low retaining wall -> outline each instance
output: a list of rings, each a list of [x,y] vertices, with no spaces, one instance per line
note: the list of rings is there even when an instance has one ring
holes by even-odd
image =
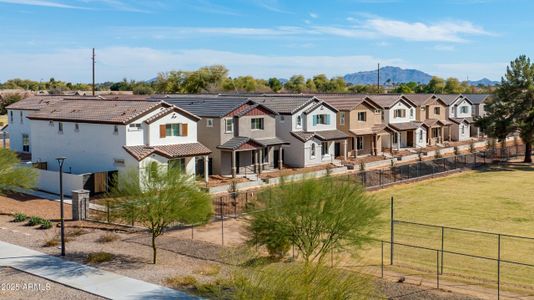
[[[37,169],[35,169],[38,175],[37,189],[47,192],[55,194],[59,194],[59,172]],[[90,174],[75,174],[63,173],[63,191],[65,196],[71,196],[73,190],[79,190],[83,189],[85,183]]]
[[[283,177],[285,181],[297,181],[302,180],[306,178],[315,178],[322,177],[327,175],[327,170],[320,170],[318,171],[305,173],[297,174],[286,176]],[[338,167],[330,169],[330,174],[334,175],[346,173],[348,169],[344,166],[342,167]],[[265,183],[271,185],[275,185],[280,183],[282,179],[282,177],[275,177],[277,178],[270,178],[265,180]]]

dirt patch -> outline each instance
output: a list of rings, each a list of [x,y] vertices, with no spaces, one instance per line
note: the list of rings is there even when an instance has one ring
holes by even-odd
[[[0,195],[0,214],[6,214],[23,213],[29,216],[38,216],[45,219],[54,220],[59,220],[60,216],[60,203],[58,202],[22,194],[11,194],[6,196]],[[71,219],[71,204],[64,204],[65,219]]]
[[[261,179],[267,179],[271,178],[282,177],[291,175],[300,174],[318,171],[325,170],[325,169],[339,167],[333,164],[323,164],[317,166],[301,168],[290,168],[286,166],[281,170],[271,171],[266,171],[261,175],[260,176]]]

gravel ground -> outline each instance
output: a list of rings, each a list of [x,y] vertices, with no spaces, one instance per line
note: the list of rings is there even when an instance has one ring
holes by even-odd
[[[0,213],[4,214],[23,213],[29,216],[38,216],[47,219],[59,219],[60,211],[60,205],[58,202],[21,194],[11,194],[13,195],[4,196],[0,195]],[[65,219],[71,219],[71,205],[65,204],[64,208],[65,210]]]
[[[22,300],[33,299],[45,299],[68,300],[80,299],[89,300],[94,300],[105,299],[85,292],[70,288],[60,284],[10,268],[4,267],[0,267],[0,299]]]
[[[404,300],[408,299],[413,300],[430,300],[434,299],[439,300],[443,299],[452,300],[475,300],[480,298],[478,298],[464,295],[438,291],[434,289],[427,289],[413,285],[404,283],[395,283],[390,281],[386,281],[378,279],[377,282],[377,289],[384,294],[387,295],[388,299],[400,299]]]

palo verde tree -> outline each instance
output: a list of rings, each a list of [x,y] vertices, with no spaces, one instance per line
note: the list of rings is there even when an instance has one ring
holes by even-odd
[[[317,262],[319,266],[330,251],[353,250],[370,241],[373,233],[379,224],[379,216],[382,210],[382,206],[365,192],[361,185],[342,179],[336,179],[330,176],[318,179],[308,179],[298,182],[285,182],[278,186],[263,191],[259,196],[259,200],[265,205],[266,209],[253,213],[248,227],[249,237],[249,243],[253,245],[266,246],[272,255],[283,255],[292,244],[301,255],[306,265],[312,262]]]
[[[520,136],[525,144],[525,153],[524,162],[528,163],[532,163],[531,153],[534,140],[534,65],[527,56],[521,55],[509,64],[500,85],[496,90],[495,97],[485,105],[486,112],[486,116],[478,119],[477,124],[483,131],[491,137],[496,138],[502,141],[510,134],[519,131]]]
[[[16,192],[19,188],[30,188],[34,187],[37,178],[37,174],[34,169],[27,167],[20,166],[20,161],[15,153],[7,149],[0,149],[0,193]]]
[[[110,205],[114,213],[123,220],[134,220],[146,227],[151,234],[151,244],[153,251],[153,263],[156,264],[157,254],[156,240],[170,226],[177,223],[191,224],[207,222],[213,212],[210,196],[198,187],[193,177],[183,174],[180,168],[174,168],[160,167],[157,163],[153,163],[147,169],[127,171],[124,175],[118,176],[110,193],[112,200]]]

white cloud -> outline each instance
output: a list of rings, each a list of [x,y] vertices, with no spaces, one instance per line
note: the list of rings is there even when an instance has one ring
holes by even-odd
[[[383,36],[388,36],[397,38],[408,41],[430,41],[453,42],[457,43],[466,41],[463,35],[491,35],[481,27],[475,25],[467,21],[444,22],[432,24],[427,24],[419,22],[410,23],[402,21],[379,18],[370,19],[365,22],[365,27],[374,32]]]
[[[138,80],[145,80],[154,77],[158,72],[176,69],[195,69],[201,66],[215,64],[223,64],[228,67],[232,76],[245,75],[252,75],[257,77],[266,78],[273,76],[288,77],[295,74],[302,74],[308,76],[320,73],[325,73],[330,76],[341,75],[355,71],[373,69],[379,61],[385,65],[407,66],[405,62],[399,59],[378,58],[371,55],[328,56],[284,56],[249,54],[203,49],[168,51],[145,48],[111,47],[97,50],[97,81],[120,80],[125,77]],[[0,81],[15,77],[28,78],[36,80],[53,77],[59,79],[73,81],[89,82],[91,78],[90,49],[67,49],[49,53],[0,53]]]
[[[465,63],[443,64],[434,64],[431,68],[434,74],[444,77],[456,77],[464,81],[468,76],[470,80],[477,80],[486,77],[493,80],[497,80],[501,78],[504,74],[506,70],[507,63],[501,62],[491,62],[487,63]]]
[[[481,27],[466,21],[444,22],[432,24],[427,24],[419,22],[411,23],[401,21],[374,17],[350,26],[312,26],[310,20],[304,20],[305,26],[283,26],[259,28],[251,27],[140,27],[118,28],[117,32],[125,37],[169,39],[198,38],[199,35],[240,37],[251,37],[258,38],[270,36],[293,36],[297,37],[320,36],[327,36],[366,39],[395,38],[406,41],[429,42],[455,43],[466,42],[468,36],[492,35]]]
[[[78,9],[84,9],[83,7],[75,6],[62,3],[58,2],[41,0],[0,0],[0,3],[15,4],[21,5],[36,6],[46,7],[57,8]]]
[[[309,15],[311,18],[317,19],[319,16],[319,15],[313,12],[310,12]]]

